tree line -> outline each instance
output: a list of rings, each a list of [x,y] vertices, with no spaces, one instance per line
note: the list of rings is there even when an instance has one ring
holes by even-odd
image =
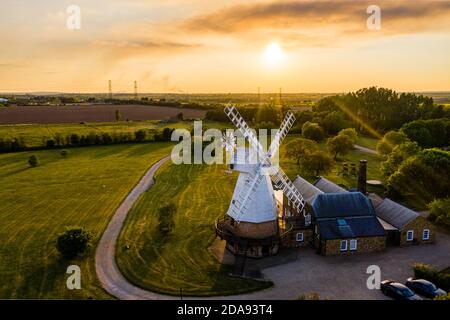
[[[64,135],[56,133],[52,138],[46,140],[41,147],[28,147],[22,138],[0,138],[0,152],[13,152],[38,149],[46,149],[66,147],[92,146],[95,145],[106,145],[130,143],[170,141],[172,133],[174,129],[170,128],[164,128],[164,129],[155,133],[154,130],[146,130],[142,129],[132,132],[119,132],[121,133],[114,132],[90,133],[86,135],[82,135],[75,133]]]

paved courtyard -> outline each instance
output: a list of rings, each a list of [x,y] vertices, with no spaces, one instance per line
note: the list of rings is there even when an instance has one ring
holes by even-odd
[[[277,256],[262,260],[249,262],[260,264],[264,275],[275,283],[274,287],[260,292],[240,296],[239,298],[247,299],[295,299],[300,295],[314,292],[319,294],[321,298],[340,299],[387,299],[379,290],[367,290],[366,282],[369,275],[366,271],[369,265],[378,265],[381,270],[381,278],[397,280],[403,282],[412,275],[412,264],[416,262],[422,262],[434,265],[441,269],[450,266],[450,235],[439,233],[435,244],[400,247],[389,247],[385,252],[350,256],[326,257],[316,254],[313,248],[293,249],[287,252],[281,253],[281,257]],[[271,267],[270,263],[276,263],[280,258],[287,262]]]

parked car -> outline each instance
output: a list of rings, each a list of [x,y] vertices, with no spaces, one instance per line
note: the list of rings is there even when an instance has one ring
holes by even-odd
[[[448,294],[443,290],[441,289],[436,286],[431,282],[423,279],[416,279],[408,278],[405,284],[407,287],[419,294],[425,297],[430,298],[434,298],[438,296],[445,296]]]
[[[382,293],[397,300],[422,300],[422,298],[416,294],[415,293],[415,292],[410,289],[403,284],[392,280],[385,280],[381,282],[380,290],[381,288]]]

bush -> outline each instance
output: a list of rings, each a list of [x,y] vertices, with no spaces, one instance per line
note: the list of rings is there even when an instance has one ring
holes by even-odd
[[[417,263],[413,265],[414,277],[417,279],[424,279],[429,281],[433,283],[440,288],[446,291],[450,291],[450,274],[446,273],[440,272],[433,266],[421,263]]]
[[[29,157],[28,162],[30,166],[31,167],[35,167],[39,165],[39,161],[37,157],[34,155],[33,155]]]
[[[72,259],[85,252],[89,246],[91,241],[92,237],[91,233],[80,227],[70,227],[65,229],[66,231],[58,236],[56,247],[59,252],[63,258],[68,259]]]
[[[338,133],[340,131],[348,126],[348,124],[344,116],[341,112],[336,112],[336,111],[330,113],[324,117],[320,124],[329,135],[334,135]]]
[[[428,217],[429,220],[434,222],[440,225],[450,229],[450,198],[447,198],[443,199],[437,199],[431,202],[428,206],[430,210],[430,213]]]
[[[307,123],[306,121],[302,127],[302,133],[303,137],[307,139],[316,141],[318,142],[324,139],[325,135],[324,131],[323,130],[318,123],[313,123],[308,121]]]
[[[66,149],[62,150],[60,154],[61,154],[62,157],[67,157],[68,153],[69,153],[68,150],[64,150]]]
[[[50,139],[46,141],[46,147],[49,148],[54,148],[56,144],[54,140],[52,139]]]

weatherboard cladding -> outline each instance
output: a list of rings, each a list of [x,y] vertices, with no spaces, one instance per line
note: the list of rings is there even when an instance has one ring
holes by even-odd
[[[376,215],[393,226],[401,230],[405,226],[410,222],[415,219],[420,215],[414,211],[399,204],[387,198],[385,198],[381,204],[376,207]]]
[[[314,184],[315,187],[326,193],[343,193],[348,192],[348,191],[334,183],[323,177],[320,177]]]
[[[375,216],[375,212],[372,204],[369,199],[359,192],[348,192],[344,193],[332,193],[318,194],[312,202],[312,207],[316,218],[328,218],[364,216],[372,215]]]

